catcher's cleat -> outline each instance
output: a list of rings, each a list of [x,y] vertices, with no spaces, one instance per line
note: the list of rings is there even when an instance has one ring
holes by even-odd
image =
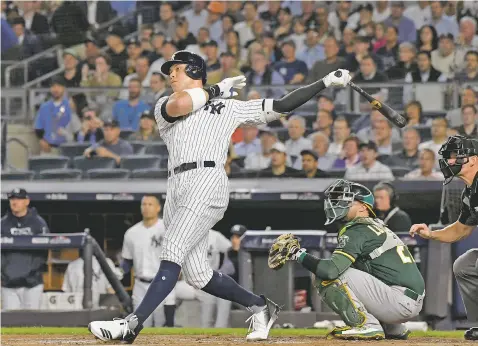
[[[465,332],[464,337],[467,340],[478,340],[478,327],[474,327],[469,329]]]
[[[407,330],[403,333],[398,335],[394,335],[386,334],[385,337],[386,339],[393,340],[408,340],[409,335],[411,334],[410,330]]]
[[[281,307],[270,300],[261,295],[265,299],[266,303],[265,307],[259,312],[254,314],[246,320],[246,322],[250,321],[249,329],[246,338],[247,341],[267,340],[269,331],[278,317]]]
[[[342,328],[335,328],[331,333],[327,334],[327,338],[334,338],[346,340],[381,340],[385,339],[385,335],[383,330],[374,328],[364,327],[358,327],[354,328],[348,327]]]
[[[124,319],[116,318],[111,321],[94,321],[88,324],[88,330],[97,338],[103,341],[107,341],[118,340],[126,344],[132,344],[141,330],[142,330],[143,326],[138,324],[138,321],[136,315],[131,314]]]

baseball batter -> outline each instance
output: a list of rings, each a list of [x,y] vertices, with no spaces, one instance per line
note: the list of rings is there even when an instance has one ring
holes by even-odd
[[[320,259],[307,253],[305,248],[300,248],[298,240],[291,234],[281,235],[272,246],[269,255],[269,266],[274,269],[282,267],[287,260],[295,260],[317,276],[316,286],[324,302],[343,319],[347,327],[334,329],[328,336],[340,339],[408,339],[409,332],[403,323],[418,315],[421,310],[425,293],[424,281],[412,256],[404,244],[373,212],[374,198],[372,192],[363,185],[340,179],[331,184],[325,192],[325,212],[327,219],[326,225],[335,222],[342,223],[338,236],[338,244],[330,259]]]
[[[175,288],[177,300],[198,300],[200,303],[200,317],[201,315],[200,326],[203,328],[215,327],[216,328],[223,328],[228,327],[229,315],[231,306],[231,302],[211,295],[199,289],[195,288],[183,281],[179,281]],[[224,274],[234,274],[229,272],[225,272],[220,266],[221,262],[221,254],[225,255],[231,246],[231,242],[223,235],[219,232],[211,229],[208,236],[208,258],[210,266],[213,270],[217,270]]]
[[[89,324],[89,330],[97,337],[103,340],[121,340],[132,343],[148,317],[173,289],[181,271],[186,281],[192,286],[220,298],[233,301],[246,307],[253,313],[250,319],[250,331],[246,340],[266,340],[273,322],[278,318],[279,306],[266,298],[253,294],[240,286],[229,276],[211,269],[207,258],[208,232],[223,216],[229,201],[228,179],[224,169],[231,136],[238,126],[264,124],[278,119],[283,115],[302,105],[328,86],[346,86],[351,80],[348,70],[342,70],[335,76],[335,71],[316,82],[293,91],[278,100],[266,99],[240,101],[229,98],[237,96],[236,90],[244,88],[246,79],[242,76],[227,78],[217,84],[204,88],[207,78],[205,61],[198,55],[187,51],[178,51],[160,68],[163,73],[169,76],[174,94],[158,99],[155,108],[155,116],[160,134],[167,146],[169,154],[167,199],[165,206],[164,221],[166,229],[161,256],[161,265],[143,300],[133,313],[125,318],[109,321],[97,321]]]
[[[144,297],[160,266],[160,262],[161,246],[165,231],[163,220],[158,217],[161,210],[161,205],[157,197],[153,195],[146,195],[142,198],[141,205],[141,212],[143,220],[130,228],[125,233],[122,251],[122,256],[123,260],[121,266],[123,273],[128,273],[133,267],[135,275],[135,279],[132,297],[134,307],[137,308]],[[142,324],[146,327],[161,327],[165,326],[170,327],[174,327],[175,302],[175,289],[166,298]]]
[[[478,140],[456,135],[448,138],[447,142],[440,148],[439,153],[442,157],[439,161],[440,167],[445,179],[444,184],[448,184],[455,176],[464,181],[466,185],[462,194],[461,214],[456,222],[440,230],[431,231],[426,224],[414,224],[409,231],[412,236],[416,234],[424,238],[450,243],[458,241],[468,237],[478,224]],[[473,248],[457,258],[453,265],[453,269],[467,313],[468,320],[472,322],[478,322],[478,248]],[[478,340],[478,326],[465,331],[465,340]]]

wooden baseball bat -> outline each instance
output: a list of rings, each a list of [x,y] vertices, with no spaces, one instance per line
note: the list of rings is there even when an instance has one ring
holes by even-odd
[[[379,101],[352,82],[349,82],[350,87],[351,87],[360,94],[368,100],[373,108],[377,110],[396,126],[402,128],[406,126],[407,122],[407,118],[403,115],[394,110],[386,104]],[[337,71],[334,76],[341,77],[341,71]]]

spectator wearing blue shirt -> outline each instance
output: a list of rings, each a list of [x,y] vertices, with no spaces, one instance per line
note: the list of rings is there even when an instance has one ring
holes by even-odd
[[[316,29],[311,27],[307,29],[306,35],[305,46],[297,55],[298,59],[303,61],[307,64],[307,68],[311,69],[316,61],[323,60],[325,59],[325,50],[323,45],[319,43],[319,38],[320,40],[319,34]]]
[[[287,84],[300,84],[304,82],[306,75],[307,77],[308,69],[306,64],[304,61],[296,59],[296,47],[294,41],[286,41],[282,43],[281,47],[283,55],[283,59],[280,61],[274,64],[274,68],[282,75],[284,79]]]
[[[1,49],[2,55],[8,50],[18,44],[18,39],[15,33],[6,20],[2,18],[1,21]]]
[[[393,1],[391,4],[391,14],[389,18],[384,21],[385,26],[393,26],[398,29],[399,37],[399,42],[415,42],[417,34],[415,24],[412,20],[408,18],[403,15],[405,5],[403,1]]]
[[[438,36],[444,35],[451,33],[454,37],[458,37],[459,33],[459,28],[457,22],[445,17],[444,14],[444,4],[440,1],[432,1],[430,6],[432,15],[431,18],[427,24],[434,26],[437,32]]]
[[[128,100],[120,100],[115,103],[113,107],[113,119],[118,121],[119,125],[122,130],[131,130],[136,131],[139,126],[139,121],[141,114],[145,111],[149,110],[149,105],[140,99],[141,92],[142,88],[141,82],[138,78],[133,78],[129,81],[128,90]]]
[[[61,144],[67,142],[67,129],[71,120],[71,110],[68,98],[66,97],[65,86],[65,79],[61,76],[57,76],[52,79],[52,83],[50,89],[52,100],[45,102],[41,105],[36,118],[34,127],[37,135],[42,153],[49,153],[52,151],[52,147],[57,147]]]

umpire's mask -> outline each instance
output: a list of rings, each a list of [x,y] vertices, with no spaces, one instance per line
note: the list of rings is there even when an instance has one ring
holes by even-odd
[[[440,170],[443,174],[445,179],[442,185],[445,185],[451,182],[455,176],[459,174],[464,164],[468,163],[470,156],[478,155],[478,141],[459,135],[455,135],[448,138],[447,142],[441,146],[441,147],[438,153],[443,157],[439,161]],[[454,160],[453,164],[449,163],[450,158]]]
[[[336,221],[341,220],[346,216],[352,204],[356,200],[361,202],[366,205],[374,216],[375,216],[373,212],[374,198],[372,192],[363,185],[342,179],[338,179],[326,189],[325,194],[324,210],[327,218],[325,225],[328,225]]]

